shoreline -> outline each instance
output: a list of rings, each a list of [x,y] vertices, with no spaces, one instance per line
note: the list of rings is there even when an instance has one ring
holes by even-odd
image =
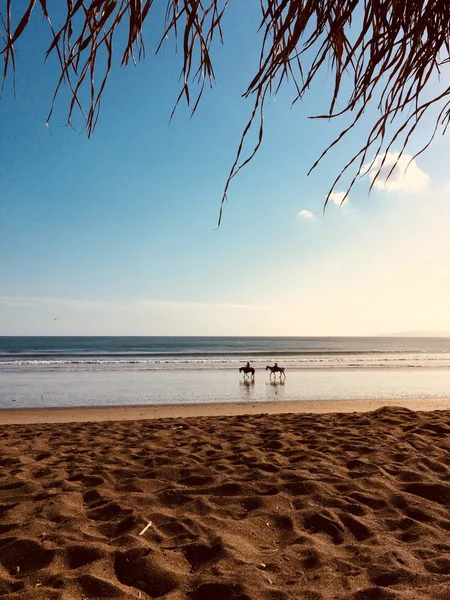
[[[339,400],[323,401],[281,401],[261,402],[173,404],[159,405],[88,406],[51,408],[0,409],[0,425],[14,425],[40,423],[72,423],[115,421],[132,421],[152,419],[227,416],[267,414],[282,414],[291,413],[296,414],[359,413],[369,412],[384,407],[401,407],[416,411],[425,411],[450,410],[450,398],[419,398],[401,399],[392,399]]]

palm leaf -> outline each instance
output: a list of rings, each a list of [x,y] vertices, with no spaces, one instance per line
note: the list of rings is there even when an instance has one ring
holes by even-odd
[[[325,205],[334,187],[348,169],[355,168],[347,194],[355,182],[370,153],[386,152],[395,143],[400,143],[402,153],[423,116],[436,108],[436,124],[427,143],[419,153],[429,145],[439,130],[446,131],[450,120],[450,89],[437,93],[431,84],[450,62],[450,12],[448,3],[441,0],[260,0],[254,4],[262,12],[258,27],[262,33],[260,57],[255,73],[243,95],[254,103],[224,187],[219,222],[231,180],[253,157],[262,143],[264,107],[267,98],[289,80],[296,90],[295,102],[305,96],[321,69],[331,67],[334,74],[334,84],[329,101],[329,112],[313,118],[336,119],[348,113],[353,114],[350,123],[326,149],[312,168],[359,122],[369,105],[375,104],[378,113],[360,148],[341,170],[330,188]],[[152,0],[68,0],[65,20],[57,29],[52,25],[51,8],[47,0],[32,0],[16,15],[10,0],[3,0],[4,7],[0,12],[0,52],[3,56],[3,84],[16,68],[15,47],[26,30],[33,12],[40,9],[50,29],[51,39],[46,55],[56,53],[61,71],[56,86],[49,119],[62,84],[67,84],[71,92],[67,120],[70,125],[75,110],[82,111],[88,136],[92,135],[98,119],[101,100],[113,62],[113,53],[118,53],[123,64],[133,63],[144,54],[143,31],[145,22],[152,17]],[[222,22],[230,0],[167,0],[165,23],[161,23],[161,43],[171,35],[182,40],[182,85],[176,106],[183,98],[195,113],[206,84],[213,85],[215,76],[211,56],[211,46],[215,38],[223,41]],[[258,131],[256,147],[245,157],[245,141],[254,126]],[[120,25],[126,25],[128,34],[121,48],[114,35]],[[346,97],[343,82],[352,82],[350,94]],[[191,86],[200,83],[196,94],[191,94]],[[337,112],[335,108],[338,104],[344,108]],[[90,93],[82,94],[86,86]]]

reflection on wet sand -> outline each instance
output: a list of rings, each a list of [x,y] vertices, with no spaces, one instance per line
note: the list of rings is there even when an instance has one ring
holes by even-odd
[[[280,380],[272,380],[266,383],[266,393],[268,401],[275,399],[280,400],[281,397],[285,398],[284,397],[285,380],[284,379]]]
[[[285,379],[280,380],[272,380],[266,383],[266,396],[263,401],[279,400],[284,399],[285,385]],[[255,390],[255,380],[241,380],[239,383],[239,401],[254,401],[258,399]],[[260,390],[258,395],[262,394]]]
[[[245,402],[286,401],[316,401],[379,399],[430,398],[450,398],[450,369],[433,369],[431,378],[429,369],[400,369],[321,370],[289,370],[286,382],[278,380],[270,382],[268,374],[257,372],[254,383],[250,380],[244,382],[235,370],[222,370],[136,371],[105,372],[91,371],[65,372],[40,373],[34,372],[0,373],[0,409],[17,409],[22,408],[157,405]]]
[[[255,386],[255,379],[247,379],[239,382],[239,393],[241,401],[247,401],[255,399],[255,392],[254,394]]]

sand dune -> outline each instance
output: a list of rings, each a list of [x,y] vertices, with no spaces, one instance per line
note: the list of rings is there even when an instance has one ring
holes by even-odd
[[[13,425],[0,426],[0,598],[31,599],[162,598],[166,600],[326,600],[335,598],[349,600],[450,600],[450,411],[420,412],[390,407],[369,413],[260,415],[108,422]],[[150,521],[148,531],[138,535]]]

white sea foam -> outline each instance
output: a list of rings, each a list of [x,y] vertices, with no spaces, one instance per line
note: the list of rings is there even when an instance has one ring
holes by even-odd
[[[243,357],[228,356],[216,357],[205,356],[189,357],[164,357],[140,358],[127,356],[117,357],[103,357],[26,358],[0,359],[0,371],[12,371],[91,370],[163,370],[229,370],[236,369],[244,365]],[[264,369],[266,365],[277,361],[288,369],[335,369],[382,368],[386,369],[399,368],[450,368],[450,354],[446,353],[435,354],[354,354],[299,356],[286,356],[281,360],[278,356],[252,357],[247,358],[256,369]]]

